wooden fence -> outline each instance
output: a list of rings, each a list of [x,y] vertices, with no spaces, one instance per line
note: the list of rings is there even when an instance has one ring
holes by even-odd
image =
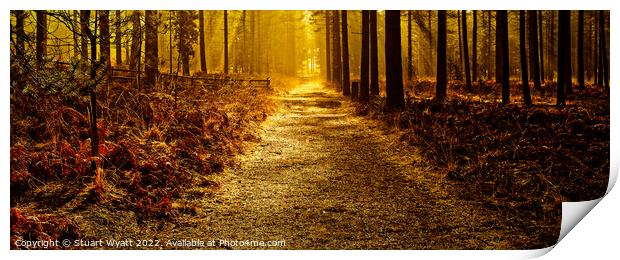
[[[192,87],[202,87],[215,90],[219,88],[227,86],[232,87],[248,87],[271,88],[271,83],[270,78],[257,78],[244,75],[232,74],[234,75],[218,74],[208,74],[204,76],[187,76],[164,73],[158,73],[158,80],[164,85],[170,85],[174,84]],[[138,80],[143,81],[145,76],[143,71],[138,71],[122,68],[114,67],[109,70],[111,80],[117,81],[137,83]]]

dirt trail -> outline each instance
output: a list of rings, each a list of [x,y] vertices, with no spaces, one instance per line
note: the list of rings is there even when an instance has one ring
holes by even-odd
[[[163,239],[242,240],[286,240],[285,249],[361,249],[502,248],[511,247],[509,240],[524,240],[523,231],[498,227],[497,221],[509,221],[510,217],[504,216],[475,202],[464,201],[448,189],[442,175],[429,170],[415,150],[403,148],[396,135],[388,134],[377,123],[355,115],[351,103],[339,94],[316,83],[307,83],[299,86],[286,95],[278,97],[280,109],[263,124],[261,135],[262,141],[240,158],[240,165],[218,176],[222,186],[214,197],[204,198],[199,205],[199,214],[185,218],[165,232]],[[232,247],[243,249],[254,247]]]

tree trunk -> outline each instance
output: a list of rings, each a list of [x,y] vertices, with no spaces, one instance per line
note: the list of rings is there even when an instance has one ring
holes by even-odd
[[[74,27],[72,31],[73,41],[73,58],[76,59],[80,56],[79,45],[79,41],[78,30],[80,22],[79,21],[79,12],[78,10],[74,10],[73,12],[72,10],[72,16],[71,23]]]
[[[342,27],[341,31],[342,35],[342,85],[343,95],[347,96],[350,95],[350,82],[349,59],[348,36],[348,24],[347,11],[342,9],[341,14],[341,23]]]
[[[362,12],[361,29],[362,33],[361,52],[361,74],[360,85],[359,100],[364,102],[369,100],[369,37],[369,17],[370,15],[368,10],[363,10]],[[387,30],[387,23],[386,28]],[[386,43],[387,45],[387,38]],[[387,66],[387,60],[386,63]]]
[[[38,68],[42,68],[44,65],[47,49],[47,16],[45,11],[36,11],[36,63]]]
[[[429,46],[428,44],[429,54],[429,75],[428,73],[429,76],[433,74],[432,62],[433,58],[433,43],[432,24],[432,11],[430,10],[426,12],[428,12],[428,28],[429,28],[428,32]]]
[[[602,78],[602,82],[605,90],[608,93],[610,88],[609,83],[609,66],[607,56],[606,30],[605,29],[605,11],[601,10],[599,16],[599,23],[600,31],[599,35],[600,41],[600,56],[601,64],[600,69],[601,73],[598,75]]]
[[[436,100],[441,101],[445,100],[446,94],[447,84],[446,61],[446,10],[438,10],[438,22],[437,45],[437,55],[436,92],[435,96]]]
[[[333,70],[334,82],[336,85],[336,89],[340,89],[342,85],[342,65],[341,67],[342,61],[341,53],[340,32],[340,16],[338,11],[334,11],[332,16],[333,50]],[[293,53],[295,51],[293,47],[292,49]],[[292,36],[292,40],[294,40],[294,36]]]
[[[326,33],[325,37],[326,45],[326,76],[327,82],[331,82],[332,81],[331,60],[331,26],[330,11],[325,11],[325,19]]]
[[[16,53],[19,58],[23,58],[23,53],[25,46],[26,35],[24,29],[24,25],[25,15],[23,10],[18,10],[14,11],[16,21],[15,26],[15,35],[16,49]]]
[[[530,76],[534,84],[534,88],[539,91],[541,87],[540,76],[540,68],[538,50],[538,45],[537,20],[537,11],[527,11],[529,32],[528,38],[529,42],[529,52],[530,72]]]
[[[157,76],[159,72],[158,69],[158,30],[157,11],[150,10],[146,10],[145,13],[145,72],[146,76],[145,80],[145,84],[147,88],[153,89],[156,85]]]
[[[371,95],[379,96],[379,81],[378,76],[379,78],[378,61],[378,52],[377,29],[377,10],[370,10],[369,16],[370,28],[370,88],[369,86]]]
[[[543,82],[545,78],[544,67],[544,52],[543,31],[543,26],[542,19],[543,21],[542,11],[538,10],[538,29],[539,43],[540,69],[540,78],[541,82]]]
[[[472,85],[469,60],[468,44],[467,33],[467,19],[466,10],[465,12],[463,9],[461,18],[462,20],[462,25],[463,47],[463,53],[465,72],[466,83],[466,87],[467,89],[471,89],[471,85]]]
[[[462,80],[463,75],[462,74],[461,65],[462,67],[464,63],[463,48],[462,40],[461,36],[462,34],[461,19],[460,10],[457,10],[457,25],[458,37],[459,53],[459,57],[460,61],[457,67],[457,71],[456,76],[457,80]]]
[[[558,17],[558,45],[557,66],[558,70],[557,89],[557,107],[565,107],[565,89],[570,81],[567,73],[570,67],[565,65],[570,62],[570,11],[560,10]]]
[[[81,10],[80,13],[80,31],[81,37],[80,35],[81,51],[81,58],[84,62],[88,60],[88,39],[86,35],[86,30],[89,25],[87,17],[90,13],[87,14],[87,11]]]
[[[520,53],[520,58],[522,77],[522,84],[523,100],[526,106],[530,106],[532,105],[529,86],[528,69],[527,65],[526,42],[526,36],[525,29],[526,31],[525,20],[525,11],[521,10],[519,13],[519,31]]]
[[[407,61],[407,78],[410,82],[413,78],[413,65],[412,44],[412,27],[411,23],[412,15],[412,11],[408,9],[407,14],[407,29],[408,33],[407,36],[408,47],[407,52],[408,50]]]
[[[201,72],[206,73],[207,73],[206,58],[205,46],[204,17],[204,12],[203,10],[199,10],[199,44],[200,58]]]
[[[501,23],[500,25],[501,17],[500,18],[499,15],[500,11],[496,11],[496,15],[495,19],[496,23],[495,34],[495,79],[496,83],[501,81],[502,67],[502,46],[501,42],[502,36]]]
[[[477,12],[475,9],[473,12],[473,20],[472,41],[472,78],[473,82],[478,81],[478,74],[477,53]]]
[[[501,32],[499,44],[497,45],[501,50],[501,72],[502,94],[502,103],[507,105],[510,101],[510,84],[509,79],[510,75],[509,62],[508,32],[508,20],[507,11],[497,11],[497,19],[498,23],[497,27],[500,29],[497,29],[498,33]]]
[[[91,149],[91,168],[98,176],[99,152],[99,145],[97,123],[97,113],[96,84],[89,86],[90,102],[90,119],[89,117],[90,125]],[[96,36],[89,26],[90,15],[90,11],[81,11],[81,27],[82,39],[90,40],[91,46],[90,44],[91,52],[90,50],[91,57],[90,80],[94,81],[96,77],[96,71],[97,57]]]
[[[122,64],[122,41],[121,20],[121,11],[116,9],[115,14],[115,36],[114,40],[115,46],[115,64],[118,66]]]
[[[571,18],[571,11],[568,11],[568,19],[566,36],[563,38],[559,38],[558,41],[566,41],[565,45],[564,54],[566,58],[563,64],[565,67],[565,91],[567,95],[573,94],[572,73],[572,38],[570,18]]]
[[[111,67],[111,57],[110,52],[111,54],[110,42],[109,17],[109,11],[105,11],[101,10],[103,11],[98,11],[99,15],[100,45],[101,60],[104,60],[107,68]]]
[[[554,46],[555,32],[555,12],[550,10],[551,14],[550,21],[551,21],[550,25],[549,50],[549,56],[553,58],[554,50],[557,51]],[[556,67],[554,71],[553,62],[548,62],[550,66],[549,71],[550,77],[549,75],[550,80],[553,80],[554,72],[558,70],[557,69]]]
[[[141,45],[142,39],[140,19],[140,11],[135,10],[132,14],[131,19],[132,24],[133,28],[132,28],[131,51],[131,56],[129,64],[130,69],[133,70],[139,69],[138,66],[138,60],[141,55]]]
[[[486,74],[487,80],[490,80],[490,74],[492,69],[491,56],[491,35],[492,31],[491,24],[491,15],[492,11],[486,11],[487,13],[487,61],[487,65]]]
[[[385,13],[385,34],[386,80],[386,110],[390,111],[397,110],[402,110],[404,107],[404,99],[402,75],[401,42],[400,17],[400,10],[387,10]]]
[[[224,74],[228,74],[229,67],[228,54],[228,14],[227,10],[224,10],[224,57],[224,69],[223,67]]]
[[[584,64],[584,11],[579,9],[578,14],[578,63],[578,87],[581,91],[585,89]]]

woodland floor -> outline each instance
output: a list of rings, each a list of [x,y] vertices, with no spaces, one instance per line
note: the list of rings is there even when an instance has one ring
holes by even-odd
[[[181,194],[182,199],[171,207],[186,209],[172,219],[143,218],[130,207],[115,205],[118,200],[113,198],[99,206],[79,206],[89,204],[71,203],[53,210],[55,215],[68,218],[79,227],[81,239],[148,240],[155,239],[161,242],[156,248],[171,249],[189,249],[193,247],[167,246],[168,241],[189,240],[216,241],[216,245],[199,249],[488,249],[521,249],[546,247],[555,243],[560,228],[541,228],[548,220],[527,210],[515,211],[487,203],[483,200],[462,198],[459,184],[446,179],[446,174],[435,170],[433,163],[424,158],[418,149],[401,141],[398,129],[389,129],[380,121],[357,115],[353,103],[338,93],[318,83],[303,83],[285,93],[273,96],[279,108],[260,127],[260,139],[238,157],[238,163],[225,169],[223,173],[204,176],[213,184],[186,187]],[[239,241],[285,241],[285,247],[219,246],[218,240]],[[110,250],[117,247],[102,247]]]
[[[535,221],[485,206],[483,202],[467,201],[458,197],[458,188],[444,180],[444,176],[431,170],[416,150],[400,144],[397,134],[385,130],[378,121],[372,121],[355,115],[352,104],[336,93],[317,83],[306,83],[277,98],[279,110],[264,122],[260,142],[240,157],[240,164],[215,177],[221,185],[212,196],[199,200],[196,215],[183,215],[175,222],[143,228],[137,227],[131,237],[146,239],[156,238],[162,241],[173,239],[286,241],[286,246],[272,249],[443,249],[526,248],[546,246],[555,241],[537,241],[528,234],[536,229]],[[99,231],[120,239],[128,237],[117,227],[99,227]],[[244,246],[233,249],[252,249]]]

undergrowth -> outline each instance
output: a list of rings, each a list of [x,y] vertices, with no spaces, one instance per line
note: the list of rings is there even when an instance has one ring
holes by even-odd
[[[89,205],[102,204],[121,209],[130,209],[142,218],[156,218],[173,219],[183,210],[172,206],[188,187],[205,187],[218,185],[205,177],[222,171],[227,166],[235,164],[234,155],[242,151],[244,142],[257,140],[257,124],[264,120],[275,108],[269,96],[273,90],[247,86],[221,86],[216,90],[178,85],[158,86],[152,90],[138,92],[131,84],[123,83],[110,83],[98,86],[98,108],[100,117],[97,122],[99,130],[99,150],[105,185],[103,201],[89,198],[94,174],[89,166],[91,161],[88,100],[80,95],[72,96],[50,93],[26,93],[12,88],[11,101],[11,147],[10,151],[11,223],[11,237],[57,239],[67,236],[76,237],[80,232],[66,219],[53,217],[54,207],[59,208],[78,200]],[[67,198],[59,199],[44,193],[57,182],[63,183],[60,194],[69,194]],[[27,202],[35,202],[51,209],[20,209],[21,205]]]
[[[458,84],[450,84],[448,100],[439,103],[427,97],[432,95],[434,88],[433,82],[417,82],[408,94],[405,111],[398,113],[383,113],[384,99],[376,98],[369,103],[357,105],[357,113],[382,120],[388,125],[401,129],[401,137],[408,145],[419,147],[426,158],[435,165],[437,169],[444,172],[447,179],[464,187],[462,196],[468,199],[482,199],[493,205],[507,205],[515,209],[527,209],[542,215],[556,213],[561,201],[578,201],[595,199],[604,195],[607,185],[609,169],[609,98],[590,86],[584,91],[576,91],[566,108],[558,109],[548,104],[535,103],[534,107],[528,108],[516,103],[505,105],[484,99],[479,96],[499,91],[486,84],[478,89],[467,92]],[[520,86],[512,86],[513,96],[518,95]],[[547,88],[547,94],[553,90],[551,84]]]

